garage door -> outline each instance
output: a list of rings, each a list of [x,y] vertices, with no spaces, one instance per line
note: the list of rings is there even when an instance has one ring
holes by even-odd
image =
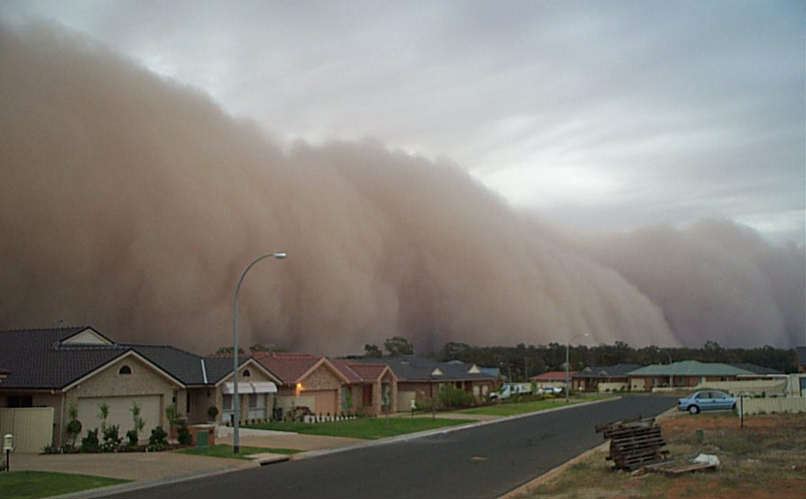
[[[133,421],[131,409],[135,403],[140,407],[140,415],[145,422],[145,426],[140,435],[141,439],[148,438],[152,429],[160,424],[160,395],[153,395],[149,396],[123,397],[101,397],[79,398],[78,409],[78,418],[82,425],[82,434],[85,435],[87,431],[101,426],[100,411],[99,406],[105,402],[109,407],[109,415],[107,419],[107,425],[120,425],[119,435],[125,437],[126,432],[133,428]]]
[[[321,390],[307,391],[302,392],[309,397],[314,397],[315,401],[315,405],[312,409],[315,413],[325,415],[329,413],[331,415],[336,413],[337,403],[337,390]]]
[[[411,410],[411,402],[415,400],[416,396],[416,391],[398,391],[398,401],[397,405],[398,411],[404,412]]]

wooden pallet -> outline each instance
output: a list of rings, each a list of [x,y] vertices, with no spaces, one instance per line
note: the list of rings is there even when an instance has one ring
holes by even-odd
[[[633,470],[662,461],[668,452],[662,449],[666,444],[661,434],[661,428],[655,424],[654,418],[642,419],[638,417],[615,421],[595,427],[597,433],[602,433],[605,439],[610,439],[610,454],[607,459],[612,460],[617,469]]]

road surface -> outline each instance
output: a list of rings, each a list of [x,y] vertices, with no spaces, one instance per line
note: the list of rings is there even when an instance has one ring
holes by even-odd
[[[111,497],[153,499],[291,498],[295,499],[340,498],[358,499],[435,498],[496,498],[604,441],[593,429],[596,424],[634,415],[655,415],[673,406],[674,398],[652,396],[628,396],[619,400],[566,409],[449,433],[359,449],[179,483],[135,491]]]

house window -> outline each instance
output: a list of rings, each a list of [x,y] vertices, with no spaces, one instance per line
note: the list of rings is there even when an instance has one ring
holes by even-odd
[[[257,407],[258,403],[257,398],[257,394],[249,394],[248,397],[248,405],[250,409],[258,408]]]
[[[251,376],[251,374],[249,370],[247,369],[242,372],[242,377],[247,378]]]
[[[32,396],[7,396],[7,407],[12,408],[17,408],[32,407]]]
[[[223,398],[223,409],[226,410],[232,410],[232,395],[224,395]]]
[[[186,414],[190,414],[191,410],[191,398],[190,393],[187,393],[186,391]]]
[[[122,375],[131,375],[132,373],[131,367],[127,365],[123,365],[119,370],[119,374]]]

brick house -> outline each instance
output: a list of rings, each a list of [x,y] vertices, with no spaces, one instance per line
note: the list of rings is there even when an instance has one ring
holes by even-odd
[[[219,408],[218,423],[226,416],[227,392],[235,388],[227,381],[232,377],[233,359],[206,358],[165,345],[141,345],[116,343],[89,326],[65,328],[0,331],[0,363],[11,371],[0,387],[0,408],[52,408],[52,414],[41,430],[52,436],[48,439],[55,445],[63,444],[67,437],[64,432],[70,408],[75,407],[83,429],[82,433],[100,426],[99,405],[106,404],[109,408],[108,425],[119,425],[121,435],[133,427],[130,410],[136,403],[146,424],[140,438],[146,438],[155,426],[168,427],[166,408],[174,403],[178,414],[190,424],[208,422],[207,410],[211,405]],[[272,407],[278,379],[252,358],[239,358],[239,397],[245,420],[250,413],[257,420],[258,414],[252,406]],[[233,398],[229,395],[230,411]],[[266,418],[265,409],[260,419]]]
[[[669,364],[658,364],[646,366],[635,370],[628,373],[630,391],[650,391],[654,388],[691,388],[701,383],[714,382],[734,381],[741,377],[750,378],[758,375],[753,372],[726,364],[718,363],[705,363],[697,361],[682,361]]]
[[[345,413],[341,400],[341,386],[350,384],[350,380],[324,356],[317,356],[305,353],[286,353],[272,352],[255,354],[254,358],[268,370],[276,375],[282,384],[279,388],[276,399],[276,418],[281,418],[297,407],[306,407],[314,413],[323,415]]]
[[[397,387],[396,406],[398,411],[408,411],[413,401],[420,402],[429,401],[438,395],[439,388],[450,384],[473,395],[476,400],[480,400],[495,389],[498,381],[497,377],[489,373],[482,372],[480,368],[474,364],[468,364],[458,361],[440,362],[413,355],[382,358],[365,358],[355,359],[356,362],[364,364],[383,364],[388,366],[397,379]]]
[[[370,415],[378,415],[398,411],[398,378],[386,364],[368,364],[342,359],[330,359],[331,363],[343,373],[350,383],[341,386],[341,402],[344,412],[355,412]]]
[[[535,383],[537,388],[565,388],[566,384],[566,377],[567,375],[569,380],[573,380],[573,376],[578,373],[575,371],[571,371],[567,373],[564,371],[548,371],[537,376],[531,377],[530,380]]]
[[[798,373],[806,373],[806,346],[800,346],[796,347],[796,351],[798,366]]]
[[[587,367],[582,370],[575,373],[572,377],[573,389],[586,392],[607,392],[624,391],[628,390],[629,386],[627,374],[641,367],[639,364],[617,364],[610,366],[599,366]]]

